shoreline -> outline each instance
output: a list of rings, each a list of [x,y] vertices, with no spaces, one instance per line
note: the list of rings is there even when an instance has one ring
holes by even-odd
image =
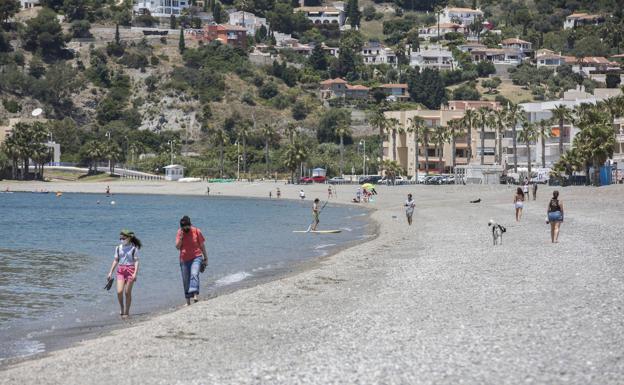
[[[36,340],[45,345],[44,351],[26,355],[0,359],[0,372],[22,363],[30,361],[35,361],[49,356],[55,352],[69,348],[82,342],[109,336],[112,332],[140,325],[155,318],[174,313],[186,308],[185,304],[176,305],[170,304],[147,313],[143,313],[124,321],[118,320],[111,324],[91,324],[57,330],[55,335],[46,335]],[[286,266],[272,269],[264,273],[221,288],[212,288],[207,296],[204,296],[201,302],[211,301],[217,297],[226,296],[240,290],[251,289],[278,280],[295,276],[304,272],[317,268],[325,261],[350,248],[376,239],[379,235],[379,223],[368,218],[366,226],[370,228],[365,239],[347,241],[341,245],[333,248],[328,254],[308,257],[304,260],[296,262],[290,262]],[[177,191],[173,193],[147,190],[139,191],[118,192],[108,195],[104,193],[94,191],[95,187],[102,187],[124,183],[129,181],[100,182],[47,182],[31,181],[19,182],[11,181],[12,192],[17,193],[36,193],[36,186],[49,184],[64,186],[63,190],[48,191],[50,195],[58,191],[71,194],[79,194],[102,195],[113,200],[115,195],[123,194],[140,195],[187,196],[202,196],[213,199],[235,199],[270,200],[268,197],[250,196],[231,194],[218,194],[210,196],[199,192]],[[159,185],[163,183],[172,184],[177,182],[157,181],[130,181],[132,187],[146,188],[145,183]],[[271,188],[275,182],[257,182],[253,185],[263,184]],[[375,209],[371,207],[359,207],[365,212],[372,213]],[[351,204],[331,201],[332,205],[347,206]],[[300,197],[294,198],[281,198],[294,202],[301,201]],[[245,182],[233,182],[234,185],[243,184],[247,186],[252,185]],[[84,189],[70,187],[83,187],[85,183],[90,184]],[[311,186],[309,185],[290,185],[294,186]],[[64,342],[59,338],[68,338]]]
[[[549,228],[543,222],[552,187],[539,188],[537,201],[526,201],[522,222],[513,221],[513,191],[504,186],[415,186],[380,187],[370,216],[378,225],[378,237],[345,249],[319,262],[314,268],[224,295],[85,341],[42,357],[1,368],[0,383],[80,384],[121,383],[237,384],[350,383],[426,384],[541,383],[585,383],[618,384],[624,376],[624,324],[616,322],[624,305],[624,268],[619,241],[624,235],[619,213],[624,212],[624,186],[558,188],[567,211],[559,244],[550,244]],[[408,191],[416,196],[415,226],[406,226],[402,204]],[[502,246],[493,247],[487,220],[494,219],[508,229]],[[222,189],[246,196],[268,196],[265,184],[253,187],[233,186]],[[326,186],[303,186],[309,198],[326,196]],[[355,186],[338,186],[338,201],[350,200]],[[300,186],[279,186],[284,198],[295,197]],[[468,202],[481,197],[481,204]],[[110,184],[113,191],[123,186]],[[134,189],[126,184],[123,192]]]

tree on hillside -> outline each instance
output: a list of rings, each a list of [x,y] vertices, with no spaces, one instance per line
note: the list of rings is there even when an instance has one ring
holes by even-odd
[[[314,47],[308,60],[309,65],[314,69],[320,71],[326,71],[328,63],[324,50],[322,48],[321,44],[316,44]]]
[[[7,23],[9,19],[15,15],[20,9],[20,2],[16,0],[0,0],[0,22]]]
[[[353,28],[358,28],[360,25],[360,20],[362,15],[359,8],[358,0],[348,0],[346,11],[346,15],[349,25]]]
[[[40,51],[44,58],[55,58],[59,56],[61,52],[65,47],[66,37],[64,36],[62,28],[54,12],[44,7],[35,18],[26,21],[26,26],[22,34],[22,38],[24,42],[24,47],[31,52]]]
[[[172,14],[170,17],[170,29],[177,29],[177,21],[176,16]]]
[[[178,48],[179,46],[179,51],[182,55],[184,53],[185,49],[185,42],[184,33],[184,29],[182,26],[180,29],[179,41]]]
[[[82,0],[63,0],[62,10],[68,21],[83,20],[88,19],[88,12],[90,5],[88,1]]]
[[[499,87],[502,82],[500,78],[498,77],[492,77],[494,78],[489,78],[482,81],[481,83],[482,87],[484,87],[488,89],[487,94],[491,94],[495,93],[495,90]]]
[[[407,79],[408,91],[413,101],[424,104],[427,107],[433,109],[439,109],[441,104],[446,103],[446,92],[443,80],[438,70],[426,68],[420,74],[417,69],[412,69],[408,70]]]

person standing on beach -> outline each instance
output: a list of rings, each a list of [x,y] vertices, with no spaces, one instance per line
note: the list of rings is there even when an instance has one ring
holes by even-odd
[[[524,184],[523,185],[522,190],[525,200],[528,200],[529,198],[529,185],[528,178],[525,178]]]
[[[110,282],[116,266],[117,268],[117,295],[120,307],[120,316],[125,319],[129,314],[132,298],[132,289],[137,277],[139,266],[139,256],[138,251],[142,245],[140,241],[132,231],[123,229],[120,233],[120,244],[116,248],[113,262],[107,278]],[[125,293],[125,305],[124,302],[124,291]]]
[[[176,248],[180,251],[179,258],[184,291],[187,306],[191,304],[191,298],[193,298],[194,302],[198,302],[199,298],[200,286],[199,273],[205,269],[208,261],[208,255],[205,248],[205,239],[200,229],[192,226],[189,216],[183,216],[180,221],[180,228],[177,233],[176,240]]]
[[[516,221],[520,221],[522,214],[523,207],[525,196],[523,192],[522,188],[518,187],[516,193],[514,197],[514,202]]]
[[[331,197],[332,199],[332,187],[330,184],[328,187],[328,201]]]
[[[533,185],[533,200],[536,200],[536,198],[538,187],[537,182],[534,182]]]
[[[272,199],[272,191],[269,191],[269,199]]]
[[[313,224],[311,228],[312,231],[316,231],[320,220],[319,215],[320,217],[320,206],[319,208],[320,201],[317,197],[314,201],[312,210],[313,218]]]
[[[277,199],[280,199],[281,197],[281,192],[279,188],[277,188],[276,191]]]
[[[408,194],[407,199],[404,205],[406,209],[406,215],[408,223],[408,225],[412,226],[412,219],[415,207],[415,202],[412,197],[412,194]]]
[[[547,208],[547,223],[549,223],[551,227],[551,243],[558,243],[558,235],[559,237],[560,226],[564,219],[564,214],[563,203],[558,199],[559,195],[559,191],[555,190]]]
[[[206,193],[208,196],[210,193],[210,188],[211,187],[207,186]]]
[[[299,193],[299,196],[301,200],[304,200],[305,198],[305,193],[303,189],[301,189]]]
[[[105,191],[107,196],[111,195],[110,194],[110,187],[108,186],[106,186],[106,190]]]

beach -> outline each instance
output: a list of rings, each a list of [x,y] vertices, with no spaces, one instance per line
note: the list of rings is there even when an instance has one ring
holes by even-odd
[[[527,201],[522,222],[514,222],[513,188],[505,186],[379,186],[375,201],[369,204],[371,217],[378,225],[377,238],[344,250],[295,274],[221,296],[121,328],[110,333],[43,356],[0,368],[0,383],[79,384],[121,383],[180,384],[353,384],[422,384],[585,383],[618,384],[624,379],[624,280],[623,247],[624,186],[560,188],[566,212],[559,244],[550,244],[549,226],[545,224],[546,206],[553,188],[540,185],[537,201]],[[107,183],[114,193],[205,194],[206,183],[187,183],[124,181],[105,183],[2,182],[0,187],[28,191],[44,188],[53,191],[104,193]],[[299,188],[305,189],[307,201],[327,198],[327,185],[291,185],[263,182],[253,183],[211,184],[211,195],[268,198],[269,191],[279,187],[283,198],[298,199]],[[493,246],[488,220],[493,219],[507,228],[502,246]],[[412,193],[416,202],[413,227],[407,226],[403,206],[407,193]],[[349,204],[356,187],[338,185],[335,202]],[[468,203],[480,197],[481,203]]]

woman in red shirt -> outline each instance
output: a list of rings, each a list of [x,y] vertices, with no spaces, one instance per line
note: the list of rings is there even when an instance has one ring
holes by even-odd
[[[207,253],[205,247],[205,239],[199,228],[191,226],[191,221],[188,216],[184,216],[180,221],[180,228],[177,233],[176,240],[176,247],[180,252],[180,264],[184,290],[187,306],[191,304],[191,297],[196,303],[199,299],[198,297],[200,288],[199,273],[204,270],[207,264]]]

